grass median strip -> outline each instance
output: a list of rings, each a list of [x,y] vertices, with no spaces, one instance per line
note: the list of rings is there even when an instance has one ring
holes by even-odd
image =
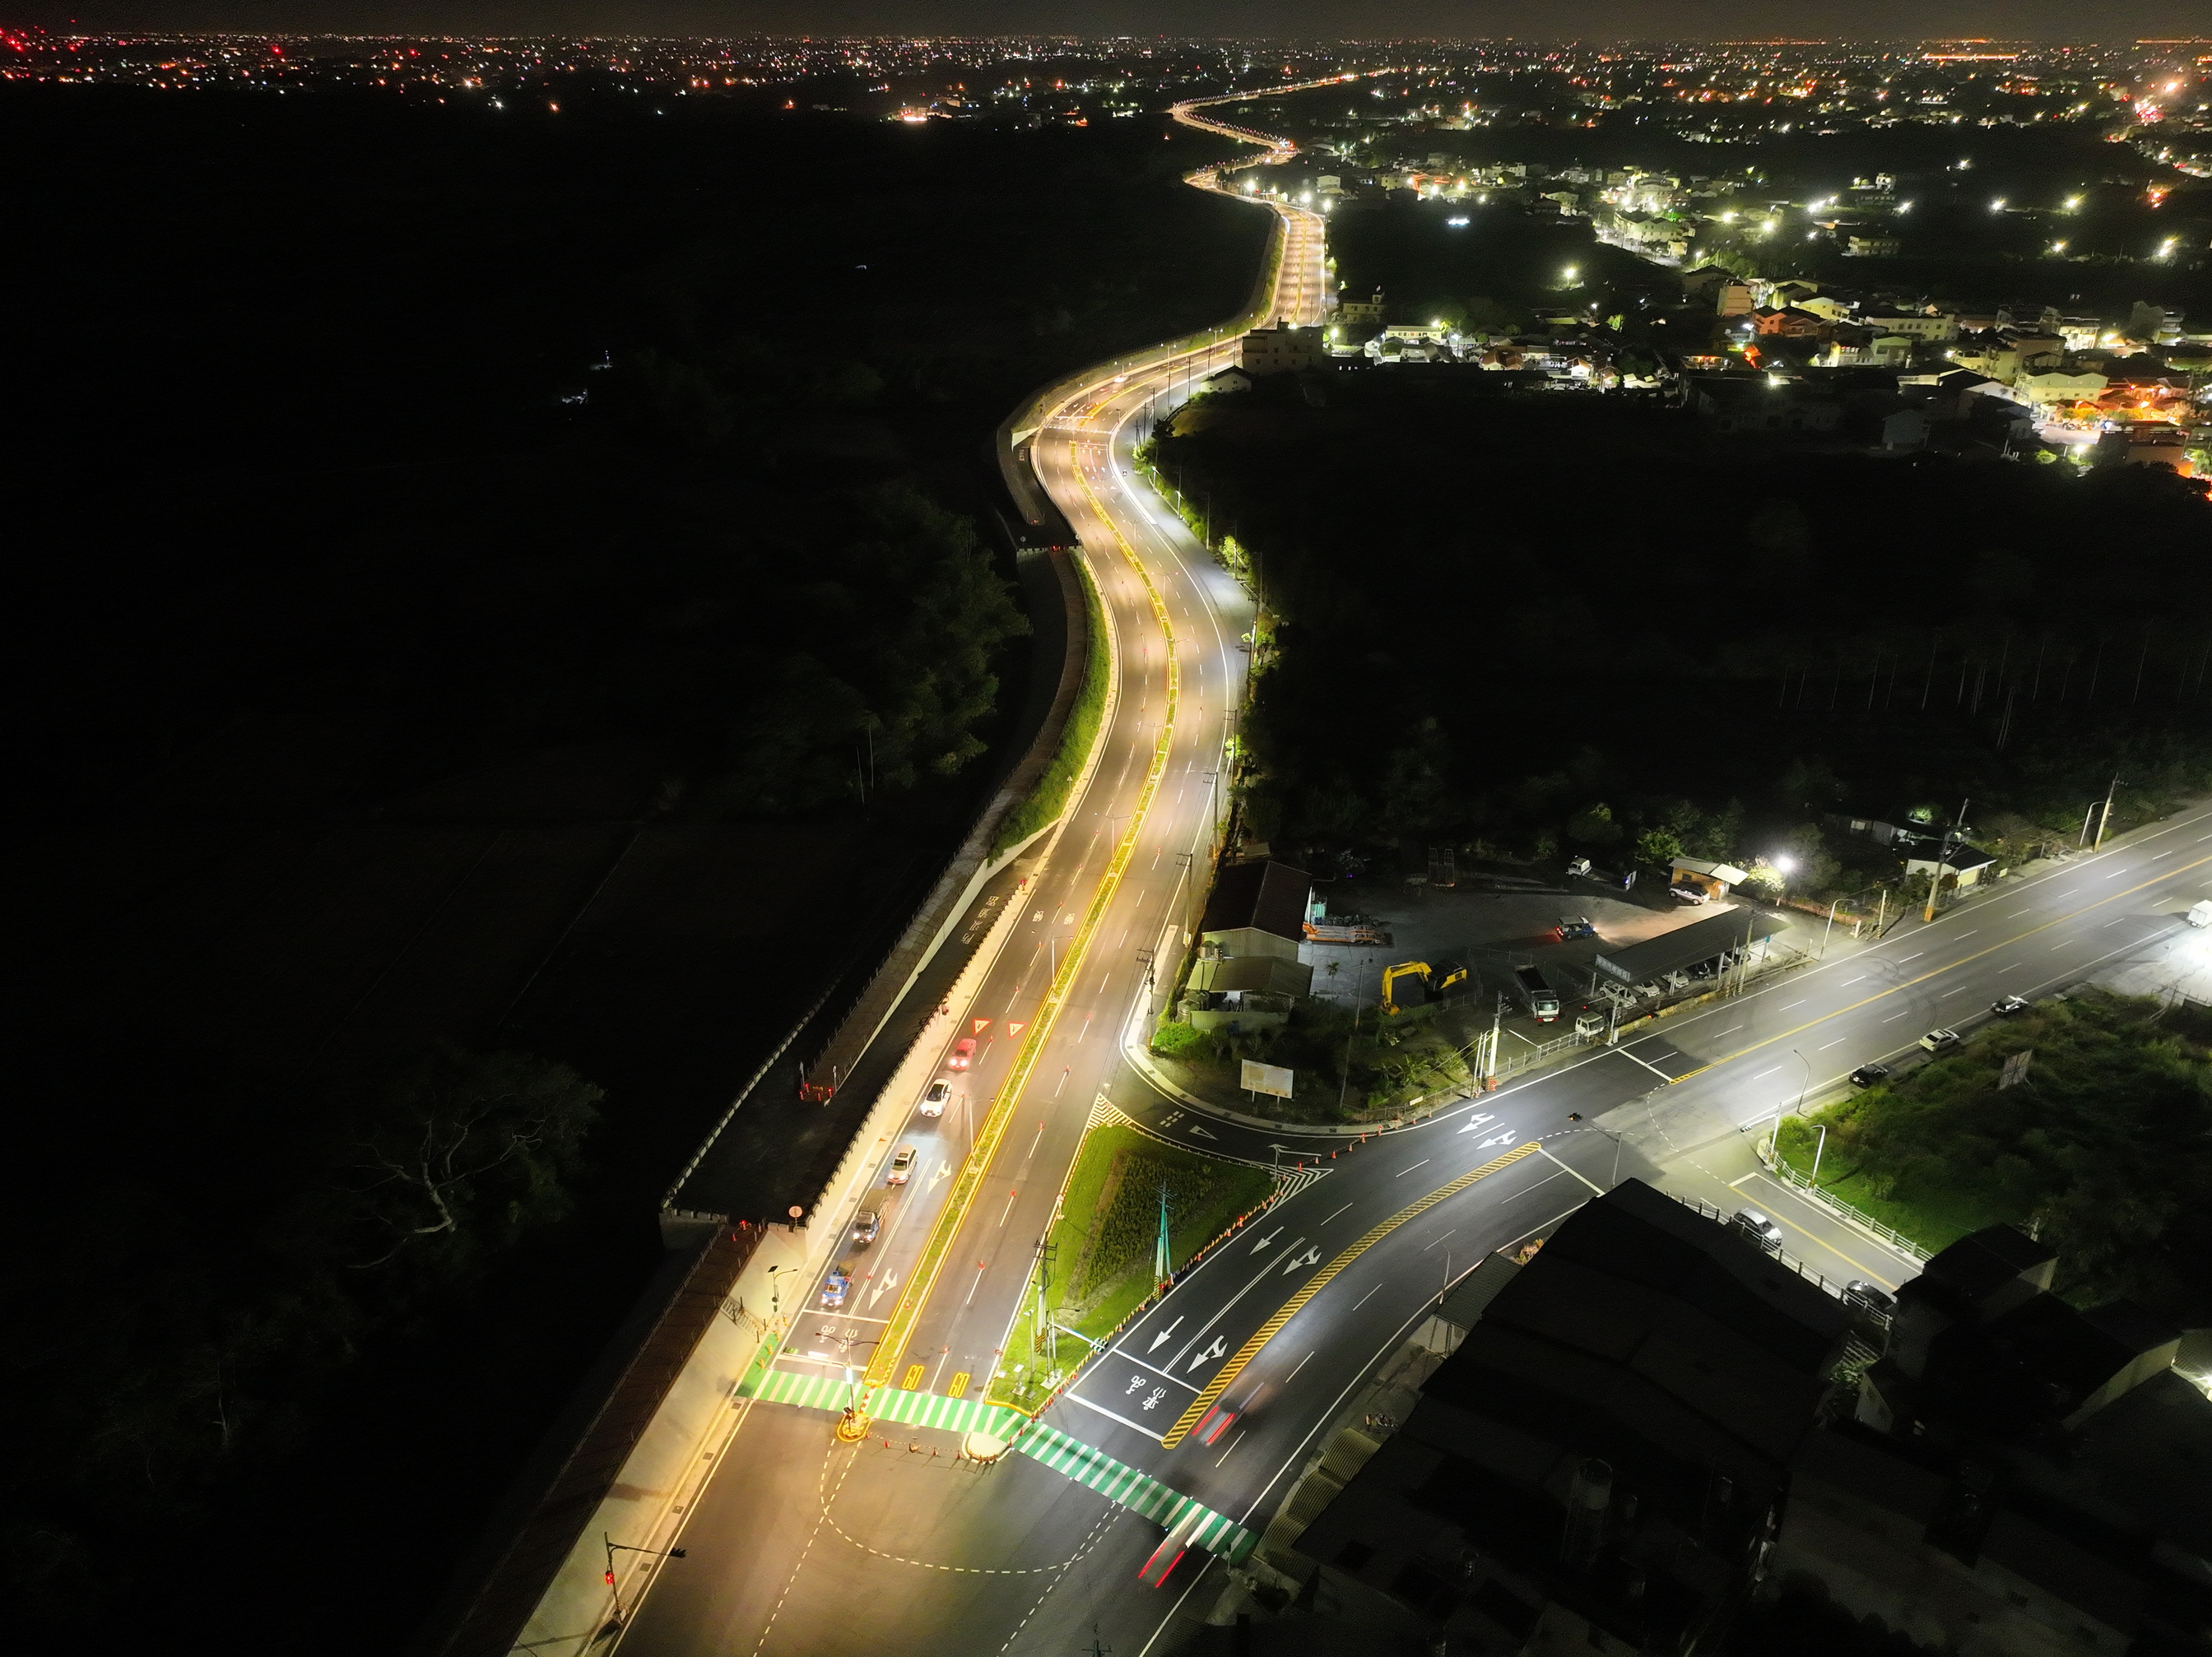
[[[1178,1444],[1264,1345],[1331,1280],[1381,1239],[1445,1199],[1539,1150],[1539,1144],[1530,1140],[1423,1196],[1377,1224],[1307,1279],[1298,1290],[1224,1363],[1161,1440],[1164,1448]]]

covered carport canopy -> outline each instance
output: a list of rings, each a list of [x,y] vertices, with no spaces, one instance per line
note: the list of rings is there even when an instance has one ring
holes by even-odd
[[[1626,986],[1645,982],[1712,959],[1728,950],[1768,938],[1789,929],[1789,921],[1753,910],[1733,908],[1627,947],[1599,953],[1592,962],[1598,973]]]

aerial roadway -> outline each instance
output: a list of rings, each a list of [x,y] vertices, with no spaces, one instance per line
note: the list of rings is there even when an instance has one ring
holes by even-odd
[[[684,1558],[661,1568],[618,1635],[626,1657],[1082,1652],[1098,1639],[1123,1657],[1167,1653],[1216,1610],[1228,1581],[1219,1562],[1194,1548],[1158,1587],[1137,1581],[1164,1531],[1127,1504],[1130,1489],[1164,1487],[1258,1531],[1367,1377],[1429,1314],[1443,1286],[1489,1252],[1535,1235],[1619,1177],[1707,1183],[1717,1204],[1744,1191],[1730,1162],[1778,1111],[1833,1089],[1859,1064],[1909,1057],[1929,1027],[1964,1027],[2004,994],[2041,995],[2172,934],[2187,904],[2212,892],[2212,811],[2192,810],[1870,945],[1848,947],[1613,1047],[1599,1047],[1388,1133],[1269,1133],[1165,1096],[1124,1059],[1176,956],[1225,807],[1219,786],[1245,677],[1251,599],[1133,471],[1135,431],[1237,354],[1233,341],[1109,366],[1046,418],[1032,448],[1037,476],[1078,534],[1109,618],[1116,671],[1097,762],[1021,887],[983,900],[1020,911],[1000,927],[940,1054],[941,1114],[916,1114],[860,1199],[875,1232],[839,1257],[844,1277],[799,1287],[777,1370],[824,1378],[864,1415],[884,1388],[976,1399],[1000,1364],[1064,1180],[1089,1122],[1114,1109],[1165,1139],[1293,1168],[1279,1200],[1096,1354],[1042,1417],[1073,1452],[963,1460],[959,1433],[875,1422],[855,1443],[834,1436],[824,1409],[754,1401],[681,1528]],[[1269,206],[1285,227],[1270,320],[1319,323],[1328,292],[1322,217],[1272,197],[1250,197],[1224,167],[1192,182]],[[1912,1262],[1808,1206],[1760,1202],[1790,1229],[1783,1246],[1809,1274],[1895,1284]],[[1204,112],[1255,94],[1178,106],[1177,119],[1260,143],[1271,161],[1293,147]]]

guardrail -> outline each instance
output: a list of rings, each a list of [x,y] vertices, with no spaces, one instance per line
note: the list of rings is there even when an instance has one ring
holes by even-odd
[[[1899,1253],[1917,1261],[1926,1261],[1932,1253],[1909,1237],[1816,1187],[1809,1177],[1793,1168],[1778,1156],[1771,1137],[1761,1138],[1756,1150],[1761,1162],[1776,1179],[1804,1194],[1844,1222],[1870,1233]]]
[[[1888,1326],[1889,1315],[1876,1308],[1849,1297],[1844,1285],[1828,1278],[1785,1251],[1778,1247],[1761,1250],[1832,1296],[1845,1302],[1883,1328]],[[1674,1200],[1723,1226],[1733,1227],[1733,1217],[1712,1204],[1677,1193],[1668,1192]]]

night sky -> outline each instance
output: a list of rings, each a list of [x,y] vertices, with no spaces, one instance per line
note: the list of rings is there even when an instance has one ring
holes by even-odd
[[[1946,34],[2055,39],[2212,36],[2212,0],[2147,0],[2120,10],[2060,0],[1806,0],[1784,8],[1757,8],[1727,0],[1595,0],[1564,11],[1552,0],[793,0],[714,4],[711,0],[477,0],[469,4],[434,0],[99,0],[65,7],[30,6],[19,19],[97,32],[137,29],[708,35],[766,33],[1208,33],[1245,38],[1557,38],[1570,26],[1579,38],[1740,39],[1748,38],[1921,39]]]

